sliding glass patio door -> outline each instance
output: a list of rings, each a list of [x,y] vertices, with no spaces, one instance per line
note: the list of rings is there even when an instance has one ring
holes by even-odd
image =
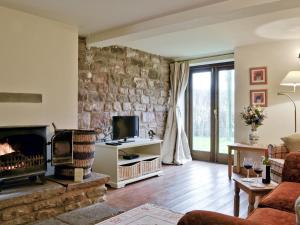
[[[189,102],[188,112],[189,121],[188,125],[189,129],[188,131],[193,159],[217,162],[226,162],[227,146],[228,144],[233,143],[234,133],[234,68],[233,63],[226,63],[224,64],[219,64],[204,66],[191,67],[190,72],[189,90],[188,96]]]

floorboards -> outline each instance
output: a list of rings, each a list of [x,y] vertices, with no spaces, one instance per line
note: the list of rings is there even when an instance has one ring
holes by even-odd
[[[126,210],[133,208],[146,203],[152,203],[172,210],[177,212],[184,213],[193,210],[207,210],[214,211],[230,215],[233,215],[234,182],[229,180],[227,174],[227,167],[226,165],[197,161],[193,161],[181,166],[163,166],[163,176],[151,178],[128,185],[124,188],[120,189],[115,189],[109,188],[107,195],[107,203],[113,206]],[[248,204],[247,195],[241,190],[240,197],[240,217],[247,217],[247,210]]]

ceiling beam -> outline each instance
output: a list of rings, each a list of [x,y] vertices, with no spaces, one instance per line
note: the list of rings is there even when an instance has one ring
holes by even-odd
[[[300,7],[300,0],[225,0],[218,0],[215,4],[203,6],[198,8],[160,17],[135,24],[102,32],[92,34],[86,37],[88,46],[103,47],[146,38],[168,33],[201,27],[223,22],[233,20],[259,15],[296,7]]]

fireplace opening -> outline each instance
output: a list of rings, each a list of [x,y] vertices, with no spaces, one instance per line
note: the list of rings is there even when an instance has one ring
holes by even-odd
[[[47,168],[47,162],[46,147],[47,143],[46,138],[46,126],[41,127],[10,127],[0,128],[0,186],[11,181],[26,177],[34,181],[39,177],[42,182],[44,182],[44,178]]]

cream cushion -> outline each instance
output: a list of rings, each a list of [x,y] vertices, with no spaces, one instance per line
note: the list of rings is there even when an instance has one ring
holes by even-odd
[[[281,139],[284,143],[288,149],[290,151],[288,152],[299,151],[300,149],[300,133],[297,133],[290,135],[286,137],[281,138]]]

